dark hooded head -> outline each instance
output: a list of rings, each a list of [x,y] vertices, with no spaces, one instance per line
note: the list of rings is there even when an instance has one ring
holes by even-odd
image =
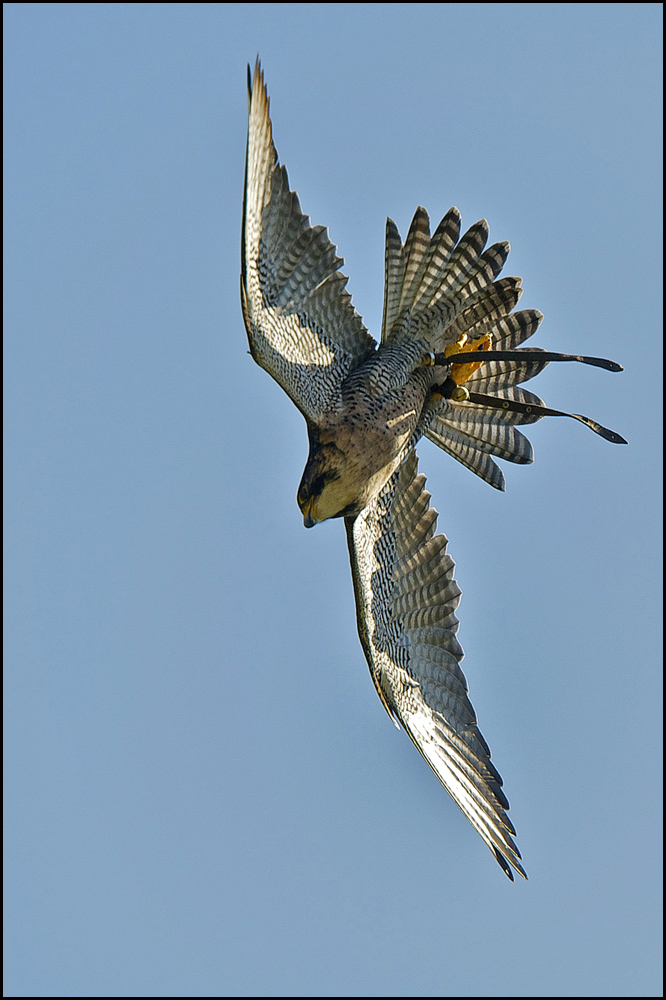
[[[297,495],[297,501],[304,518],[306,528],[327,519],[357,513],[360,508],[354,503],[355,499],[354,492],[350,487],[347,471],[347,460],[344,454],[331,439],[327,440],[318,428],[308,424],[308,432],[310,448],[307,462],[302,476]]]

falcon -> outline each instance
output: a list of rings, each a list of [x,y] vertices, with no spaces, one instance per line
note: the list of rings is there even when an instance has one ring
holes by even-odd
[[[311,226],[276,154],[264,75],[257,59],[253,75],[248,67],[249,116],[241,249],[241,304],[251,355],[277,381],[306,419],[310,450],[296,497],[306,528],[333,517],[345,519],[360,640],[379,699],[397,727],[402,727],[512,881],[514,871],[526,877],[507,812],[509,805],[468,695],[455,612],[460,598],[446,536],[436,533],[437,514],[418,468],[415,446],[423,435],[498,490],[504,490],[504,476],[493,457],[522,465],[533,460],[532,446],[518,428],[547,416],[571,416],[614,444],[625,440],[587,417],[547,408],[539,397],[520,387],[554,361],[577,361],[620,372],[616,362],[519,347],[538,329],[543,315],[535,309],[513,311],[522,293],[518,277],[498,278],[510,250],[507,241],[486,247],[490,228],[484,219],[462,234],[460,213],[452,207],[431,235],[427,211],[417,208],[404,244],[393,220],[387,219],[383,318],[380,344],[375,343],[353,305],[335,248],[324,226]]]

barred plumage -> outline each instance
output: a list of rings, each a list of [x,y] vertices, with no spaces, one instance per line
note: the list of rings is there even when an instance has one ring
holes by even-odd
[[[456,611],[460,597],[445,536],[435,534],[437,515],[418,469],[415,446],[423,434],[496,489],[504,490],[504,477],[491,455],[518,464],[532,462],[532,445],[517,428],[560,411],[545,410],[540,398],[522,387],[551,361],[572,358],[519,348],[539,327],[542,315],[532,308],[513,313],[522,293],[520,278],[498,278],[510,248],[505,241],[486,247],[490,227],[481,219],[460,238],[460,213],[452,207],[431,236],[427,210],[416,209],[404,246],[394,221],[387,219],[384,308],[379,348],[352,304],[336,250],[323,226],[311,226],[277,159],[263,75],[257,61],[249,86],[249,120],[242,239],[241,302],[251,353],[285,390],[306,418],[310,448],[297,499],[307,527],[331,517],[345,517],[360,637],[378,697],[396,724],[401,725],[510,877],[514,871],[524,874],[500,778],[478,726],[462,670]],[[610,440],[623,440],[586,417],[573,416]]]
[[[241,299],[253,358],[275,378],[307,418],[316,421],[334,404],[345,376],[375,348],[375,341],[370,337],[345,288],[347,278],[338,270],[342,264],[324,226],[310,227],[308,217],[302,213],[297,194],[289,190],[286,168],[278,164],[272,137],[268,97],[261,70],[257,65],[249,90],[250,111],[244,204]]]
[[[511,836],[516,833],[506,813],[509,806],[498,773],[490,761],[490,752],[477,727],[476,715],[467,695],[467,683],[459,664],[463,654],[456,637],[458,623],[455,613],[461,593],[453,578],[454,562],[447,554],[447,538],[435,534],[436,514],[429,505],[430,495],[425,489],[425,477],[417,474],[417,456],[412,452],[376,498],[355,519],[347,518],[346,524],[359,621],[366,623],[370,607],[372,618],[383,622],[382,633],[366,629],[364,646],[374,684],[390,714],[395,715],[432,769],[480,834],[510,878],[512,868],[524,875],[519,852]]]

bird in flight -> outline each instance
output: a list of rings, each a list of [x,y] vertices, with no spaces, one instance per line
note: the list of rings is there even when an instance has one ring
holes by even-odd
[[[431,235],[427,211],[417,208],[404,244],[393,220],[387,219],[383,321],[379,347],[352,304],[337,252],[324,226],[311,226],[277,158],[263,73],[258,60],[252,75],[248,66],[249,117],[241,250],[241,302],[251,355],[282,387],[306,419],[310,450],[296,497],[306,528],[336,516],[344,519],[350,556],[359,636],[377,694],[393,722],[404,730],[511,879],[514,870],[525,877],[502,785],[468,696],[455,612],[460,598],[446,536],[436,533],[437,514],[417,467],[416,444],[423,435],[498,490],[504,490],[504,477],[493,456],[519,464],[532,462],[532,446],[517,427],[549,416],[571,416],[614,444],[625,440],[587,417],[547,408],[539,397],[520,386],[554,361],[577,361],[620,372],[616,362],[519,347],[538,329],[543,315],[535,309],[513,311],[522,293],[518,277],[498,278],[510,248],[504,241],[487,247],[488,223],[482,219],[460,237],[461,215],[452,207]]]

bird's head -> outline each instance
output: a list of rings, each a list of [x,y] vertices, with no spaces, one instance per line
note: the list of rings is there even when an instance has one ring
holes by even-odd
[[[359,507],[355,502],[356,498],[350,483],[345,455],[332,440],[327,440],[318,429],[309,426],[310,449],[308,459],[298,488],[297,499],[306,527],[312,527],[316,524],[327,519],[358,513]]]

